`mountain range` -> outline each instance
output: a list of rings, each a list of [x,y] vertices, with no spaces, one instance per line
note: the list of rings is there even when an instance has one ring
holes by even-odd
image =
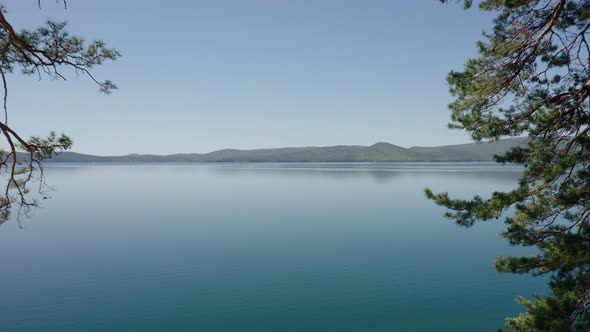
[[[500,140],[495,142],[488,142],[432,147],[418,147],[404,148],[393,144],[381,142],[369,146],[351,145],[343,145],[324,147],[295,147],[248,150],[225,149],[203,154],[193,153],[183,153],[167,155],[139,154],[133,154],[118,156],[101,156],[68,152],[64,152],[47,160],[47,162],[374,162],[397,161],[492,161],[495,154],[502,154],[512,147],[526,145],[526,138],[519,137]]]

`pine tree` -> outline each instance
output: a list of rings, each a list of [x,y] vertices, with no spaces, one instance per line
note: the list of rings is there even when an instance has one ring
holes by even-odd
[[[527,309],[517,317],[507,319],[507,328],[516,331],[590,331],[590,34],[590,1],[556,0],[485,0],[476,3],[479,9],[496,13],[492,31],[483,34],[483,40],[477,43],[478,56],[467,61],[462,71],[452,71],[447,77],[454,100],[448,107],[452,110],[450,128],[466,130],[475,141],[488,141],[513,136],[528,136],[528,146],[515,148],[495,159],[501,163],[519,163],[525,167],[516,189],[508,192],[493,192],[490,198],[476,196],[469,200],[453,199],[446,193],[434,193],[429,189],[425,190],[427,196],[448,209],[447,216],[463,226],[470,227],[477,221],[503,218],[506,228],[502,235],[513,245],[536,247],[539,254],[522,257],[499,257],[494,266],[501,272],[550,276],[551,295],[517,299]],[[464,1],[465,8],[471,8],[474,1]]]
[[[98,85],[100,92],[109,93],[117,87],[110,81],[98,81],[91,73],[91,69],[107,60],[115,60],[120,55],[117,50],[109,48],[101,41],[86,42],[83,38],[70,35],[66,28],[66,23],[49,21],[44,25],[32,30],[16,31],[6,17],[6,5],[0,4],[0,75],[3,91],[3,98],[0,102],[4,115],[0,121],[0,138],[8,148],[0,151],[0,174],[4,183],[3,194],[0,194],[0,224],[8,219],[14,206],[18,207],[18,215],[27,215],[32,208],[38,206],[38,197],[46,198],[42,160],[71,147],[72,139],[64,134],[58,136],[53,131],[46,137],[23,138],[8,122],[8,79],[10,74],[19,72],[25,75],[33,75],[38,78],[67,79],[62,72],[66,68],[87,76]],[[33,182],[39,183],[37,187],[41,196],[29,192]],[[64,0],[63,4],[66,8],[68,3]],[[41,0],[37,4],[41,8]]]

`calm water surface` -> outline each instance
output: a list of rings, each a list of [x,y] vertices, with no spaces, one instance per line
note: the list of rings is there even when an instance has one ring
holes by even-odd
[[[497,274],[492,267],[495,256],[524,253],[498,236],[503,224],[487,221],[465,230],[442,218],[443,210],[424,198],[423,190],[427,185],[436,191],[447,190],[459,197],[513,188],[520,173],[520,168],[480,164],[380,163],[376,164],[73,164],[51,165],[46,169],[47,181],[57,189],[31,219],[22,221],[22,230],[14,220],[0,226],[0,331],[411,331],[490,331],[503,325],[503,318],[521,310],[513,299],[520,294],[528,296],[544,289],[544,281],[534,277]]]

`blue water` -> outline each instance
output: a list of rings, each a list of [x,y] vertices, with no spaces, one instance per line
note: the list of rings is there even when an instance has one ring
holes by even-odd
[[[22,230],[14,219],[0,226],[1,271],[0,276],[0,331],[412,331],[489,331],[504,325],[504,317],[517,314],[522,308],[513,301],[518,294],[528,296],[545,289],[544,279],[495,273],[492,266],[495,256],[524,253],[523,249],[511,247],[498,234],[502,229],[501,221],[484,222],[466,230],[442,218],[443,210],[424,198],[423,189],[428,185],[435,191],[447,190],[459,197],[513,188],[521,170],[517,167],[501,167],[491,164],[415,163],[367,164],[56,164],[46,167],[47,180],[56,189],[31,218],[22,220]]]

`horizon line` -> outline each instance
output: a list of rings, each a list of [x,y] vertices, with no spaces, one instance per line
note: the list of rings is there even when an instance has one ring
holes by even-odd
[[[415,145],[410,147],[405,147],[388,142],[380,141],[370,145],[350,144],[325,145],[293,146],[274,147],[254,148],[239,149],[235,148],[223,148],[214,150],[207,152],[180,152],[164,154],[148,153],[135,153],[119,154],[107,155],[78,152],[71,150],[65,150],[60,152],[59,154],[64,153],[74,153],[84,155],[88,155],[100,157],[113,157],[139,155],[167,156],[176,155],[192,155],[196,154],[201,155],[205,155],[216,152],[225,150],[248,151],[282,149],[299,148],[317,148],[340,147],[344,146],[349,147],[370,147],[379,144],[388,144],[408,150],[414,148],[431,148],[455,146],[474,144],[483,144],[512,139],[521,139],[528,138],[525,136],[518,136],[516,137],[508,137],[493,141],[482,141],[478,142],[473,140],[469,142],[465,143],[452,144],[429,146],[419,146]]]

